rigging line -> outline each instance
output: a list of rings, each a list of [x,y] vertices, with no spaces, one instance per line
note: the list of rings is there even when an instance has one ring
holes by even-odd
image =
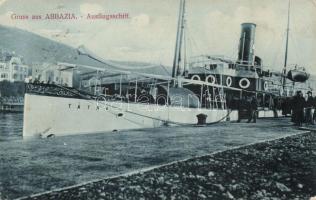
[[[277,59],[278,61],[280,57],[281,59],[281,51],[283,54],[282,49],[283,49],[282,45],[284,44],[285,40],[285,31],[281,36],[281,41],[279,45],[277,45],[276,51],[273,55],[275,56],[273,56],[272,65],[275,66],[277,65]],[[275,42],[274,44],[276,44]]]
[[[162,66],[163,66],[163,62],[162,61],[164,56],[165,58],[166,53],[165,52],[165,48],[161,48],[159,52],[158,61],[159,61],[159,65]],[[169,72],[168,73],[169,75]]]
[[[192,49],[192,54],[194,50],[194,47],[198,53],[198,50],[199,52],[198,45],[195,43],[194,38],[191,33],[191,28],[187,27],[188,39],[190,42]]]
[[[194,51],[198,52],[198,48],[192,39],[190,35],[189,34],[188,39],[190,42],[190,43],[192,50],[192,55]]]
[[[133,114],[136,115],[147,118],[156,120],[161,121],[168,121],[169,123],[181,125],[188,125],[189,123],[173,122],[174,121],[165,120],[158,118],[153,117],[146,115],[145,115],[131,111],[127,110],[125,110],[122,108],[115,106],[105,103],[102,102],[103,104],[113,108],[121,110],[127,113]]]
[[[191,39],[191,42],[193,45],[192,44],[193,48],[196,48],[198,52],[199,51],[202,49],[199,49],[199,47],[196,42],[194,38],[191,33],[191,29],[188,27],[187,26],[187,31],[189,36],[188,37],[190,41]]]
[[[294,46],[295,47],[292,52],[296,53],[295,54],[296,59],[298,60],[301,65],[302,63],[302,58],[299,54],[298,52],[304,52],[302,51],[301,51],[300,47],[294,37],[292,36],[293,34],[290,36],[290,38],[292,41],[292,43]],[[296,48],[298,51],[295,51]],[[297,63],[296,61],[295,63]]]
[[[197,50],[198,54],[203,51],[201,49],[194,38],[192,36],[192,40],[193,44]]]
[[[233,50],[232,51],[229,58],[232,59],[230,58],[234,58],[231,60],[235,60],[235,56],[238,55],[238,44],[236,45],[232,45],[235,47],[231,49]]]
[[[262,55],[269,55],[271,48],[272,45],[275,44],[276,44],[276,37],[272,37],[272,39],[267,41],[266,46],[265,44],[263,48],[260,48],[263,50],[264,54]]]
[[[141,125],[144,125],[140,123],[132,120],[125,117],[123,117],[124,119],[130,122],[135,124],[143,126]],[[117,116],[118,112],[117,114],[114,110],[114,112],[109,110],[107,110],[109,113],[115,116]],[[112,107],[113,106],[107,105],[108,107]],[[117,106],[116,109],[119,109]],[[122,109],[121,109],[121,110],[125,111]]]
[[[137,125],[143,126],[145,124],[143,124],[139,122],[137,122],[127,118],[128,117],[123,117],[124,119],[128,121]]]
[[[296,22],[297,22],[296,18],[297,19],[295,15],[293,15],[293,19],[292,21],[294,22],[294,26],[292,27],[295,27],[291,29],[292,33],[294,32],[295,33],[290,35],[290,40],[291,38],[294,44],[296,50],[297,49],[299,50],[297,51],[294,50],[295,54],[296,54],[296,58],[298,59],[301,64],[303,64],[302,60],[303,61],[304,60],[301,55],[297,52],[305,52],[303,51],[302,51],[301,46],[300,46],[298,41],[297,40],[294,36],[295,35],[300,35],[294,30],[299,30],[294,28],[299,27]],[[309,27],[307,27],[307,30],[311,30],[311,28]]]
[[[168,71],[165,65],[160,64],[160,66],[167,74],[171,76],[170,72]]]
[[[79,46],[77,50],[78,50],[79,54],[88,56],[88,57],[105,65],[108,67],[117,68],[128,70],[135,69],[144,69],[153,68],[157,66],[157,64],[148,64],[146,63],[148,65],[141,64],[145,66],[137,66],[135,63],[133,67],[130,66],[132,65],[122,64],[118,63],[110,61],[111,60],[104,59],[96,55],[92,52],[89,50],[85,48],[86,47],[82,45],[80,46]],[[128,61],[127,63],[129,63]]]
[[[186,26],[185,33],[185,38],[186,54],[186,58],[187,68],[189,68],[188,64],[190,63],[190,56],[192,56],[192,46],[190,40],[190,34],[189,36],[188,26]]]
[[[190,35],[188,28],[187,29],[187,39],[189,44],[188,44],[190,52],[191,51],[189,55],[194,55],[194,48],[195,48]]]
[[[277,45],[276,53],[274,54],[274,58],[272,62],[272,63],[273,66],[279,66],[280,64],[281,68],[280,70],[283,70],[281,59],[283,59],[284,58],[282,54],[283,54],[283,44],[285,43],[286,37],[286,31],[284,31],[281,37],[281,41],[279,45]],[[277,60],[279,60],[280,58],[280,63],[277,65]]]

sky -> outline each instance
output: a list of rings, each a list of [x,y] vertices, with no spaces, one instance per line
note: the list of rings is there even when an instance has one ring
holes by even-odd
[[[26,30],[65,44],[75,47],[82,45],[102,58],[113,60],[136,61],[158,63],[171,66],[173,61],[179,6],[179,0],[66,0],[52,0],[48,1],[34,0],[0,0],[0,24]],[[263,59],[263,65],[281,71],[284,61],[288,5],[288,0],[186,0],[187,53],[189,57],[202,54],[213,55],[222,55],[236,60],[240,33],[240,24],[244,22],[251,22],[257,24],[255,43],[255,53]],[[291,0],[289,49],[288,60],[289,65],[297,64],[306,67],[311,73],[316,74],[316,0]],[[73,14],[78,18],[74,20],[29,20],[12,19],[12,16],[26,16],[38,15],[45,16],[52,13]],[[88,14],[95,15],[100,13],[107,14],[128,13],[129,19],[113,20],[90,20],[86,18]]]

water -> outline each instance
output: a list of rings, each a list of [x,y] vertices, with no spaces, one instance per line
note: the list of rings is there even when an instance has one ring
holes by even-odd
[[[155,129],[125,131],[106,133],[59,137],[47,139],[22,140],[22,114],[1,114],[0,141],[0,199],[10,199],[76,184],[84,182],[130,172],[140,169],[207,154],[217,151],[227,149],[238,146],[298,133],[298,131],[289,126],[288,119],[268,120],[258,120],[258,124],[236,123],[226,123],[216,124],[210,127],[167,127]]]
[[[21,139],[22,139],[23,119],[23,114],[21,113],[0,113],[0,141],[8,140]]]

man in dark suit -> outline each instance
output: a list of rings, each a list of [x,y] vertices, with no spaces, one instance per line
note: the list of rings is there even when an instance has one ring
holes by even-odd
[[[313,117],[313,121],[315,125],[316,117],[316,95],[314,98],[313,105],[314,110]]]
[[[301,91],[297,91],[296,97],[295,95],[292,102],[293,116],[293,120],[295,124],[295,125],[300,126],[302,125],[304,118],[304,110],[306,102]]]
[[[256,96],[253,96],[250,103],[249,108],[249,112],[248,121],[246,122],[250,123],[252,119],[254,124],[255,123],[256,123],[257,116],[258,102]]]
[[[312,92],[310,91],[308,91],[307,94],[308,95],[306,103],[306,110],[305,115],[306,123],[310,124],[314,124],[312,111],[314,103],[314,98],[312,96]]]
[[[238,113],[238,118],[237,122],[241,122],[241,120],[244,116],[245,111],[247,110],[247,115],[248,113],[248,106],[249,108],[248,104],[247,97],[243,95],[238,101],[237,103]]]

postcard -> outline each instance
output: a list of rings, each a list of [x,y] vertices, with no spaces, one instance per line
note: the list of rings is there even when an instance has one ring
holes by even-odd
[[[58,0],[47,1],[33,0],[0,0],[0,199],[200,199],[316,199],[315,149],[316,91],[316,0],[311,0],[198,0],[85,0],[74,1]]]

